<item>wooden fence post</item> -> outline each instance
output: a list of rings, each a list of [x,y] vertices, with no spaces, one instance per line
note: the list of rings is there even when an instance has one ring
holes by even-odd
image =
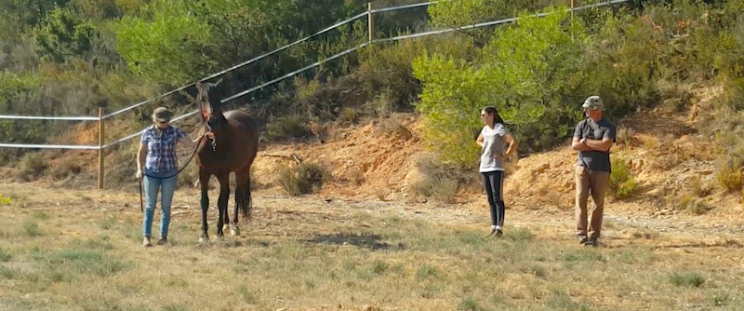
[[[574,40],[574,36],[573,27],[574,16],[575,0],[570,0],[571,10],[571,28],[572,26],[571,34],[572,40]]]
[[[571,10],[571,19],[573,20],[575,4],[575,0],[570,0]]]
[[[99,152],[98,175],[98,189],[104,189],[104,147],[103,149],[105,138],[105,134],[104,130],[105,130],[103,119],[103,108],[99,107],[99,139]]]
[[[372,9],[372,1],[368,2],[368,38],[369,42],[373,41],[374,39],[374,27]]]

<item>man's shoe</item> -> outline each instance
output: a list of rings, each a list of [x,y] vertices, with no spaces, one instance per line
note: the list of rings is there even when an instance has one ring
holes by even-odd
[[[589,239],[588,238],[584,236],[579,239],[579,244],[586,245],[589,241]]]
[[[167,242],[167,237],[162,237],[157,243],[157,245],[165,245]]]
[[[142,243],[143,247],[151,247],[152,245],[150,241],[150,238],[148,237],[144,237]]]
[[[598,243],[597,239],[595,239],[591,238],[593,239],[589,239],[583,244],[588,247],[590,246],[593,247],[598,247]]]

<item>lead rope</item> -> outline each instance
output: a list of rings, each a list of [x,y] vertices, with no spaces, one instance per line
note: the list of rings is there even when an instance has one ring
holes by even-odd
[[[170,176],[166,177],[157,177],[149,175],[143,173],[143,179],[145,176],[149,177],[164,180],[175,176],[179,174],[188,166],[193,159],[194,156],[197,152],[202,141],[205,136],[212,140],[212,146],[214,151],[216,147],[216,139],[214,139],[214,132],[208,132],[202,136],[186,164],[174,174]],[[139,180],[139,185],[140,203],[141,213],[144,213],[144,207],[142,189],[143,189],[142,180]]]

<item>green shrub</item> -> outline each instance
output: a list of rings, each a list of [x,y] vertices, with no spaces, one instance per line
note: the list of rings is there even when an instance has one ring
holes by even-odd
[[[610,175],[610,181],[609,188],[613,196],[620,199],[625,198],[633,194],[637,187],[638,186],[626,161],[623,157],[612,157],[611,162],[612,171]]]
[[[469,168],[473,168],[477,160],[478,148],[472,139],[470,129],[482,126],[479,113],[485,105],[496,105],[505,121],[519,125],[512,129],[520,138],[525,149],[545,147],[569,135],[569,124],[578,118],[580,111],[579,104],[588,92],[585,73],[581,69],[582,43],[588,39],[581,22],[567,23],[570,17],[562,8],[552,10],[552,14],[540,18],[521,13],[517,26],[497,28],[496,34],[491,41],[478,51],[476,61],[450,56],[443,53],[425,53],[414,61],[414,73],[424,84],[417,109],[425,115],[423,139],[427,147],[438,152],[442,159]]]
[[[304,194],[314,193],[320,190],[328,174],[324,168],[317,164],[303,162],[294,167],[284,166],[280,167],[278,171],[278,183],[290,196],[298,196]]]
[[[344,107],[339,114],[339,119],[341,122],[354,124],[358,122],[360,117],[360,111],[357,109],[348,107]]]
[[[731,192],[735,192],[743,189],[744,181],[743,182],[744,164],[744,141],[743,132],[741,126],[744,122],[744,116],[734,114],[723,120],[722,124],[717,126],[717,130],[727,134],[718,134],[717,144],[720,146],[720,153],[718,157],[714,174],[716,180],[722,189]]]
[[[720,160],[715,172],[715,177],[719,184],[724,190],[731,191],[737,191],[742,189],[742,174],[743,164],[740,160],[727,154],[722,156]]]
[[[299,138],[305,138],[312,135],[307,125],[307,121],[296,113],[291,115],[274,120],[267,125],[267,132],[269,139],[273,140]]]
[[[677,286],[687,286],[698,287],[702,286],[705,282],[705,278],[701,275],[697,273],[687,273],[683,274],[675,273],[670,276],[670,282]]]

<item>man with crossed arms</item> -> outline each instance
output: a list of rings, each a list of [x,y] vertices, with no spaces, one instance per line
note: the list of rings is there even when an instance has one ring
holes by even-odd
[[[616,139],[616,129],[615,125],[603,118],[603,102],[599,96],[591,96],[583,103],[582,107],[587,118],[577,124],[572,141],[572,148],[578,152],[578,159],[574,174],[576,185],[576,229],[580,243],[586,246],[597,247],[602,225],[605,194],[608,188],[611,170],[610,149]],[[590,192],[596,207],[592,212],[591,223],[587,224],[587,203]],[[588,235],[587,229],[588,225],[590,230]]]

